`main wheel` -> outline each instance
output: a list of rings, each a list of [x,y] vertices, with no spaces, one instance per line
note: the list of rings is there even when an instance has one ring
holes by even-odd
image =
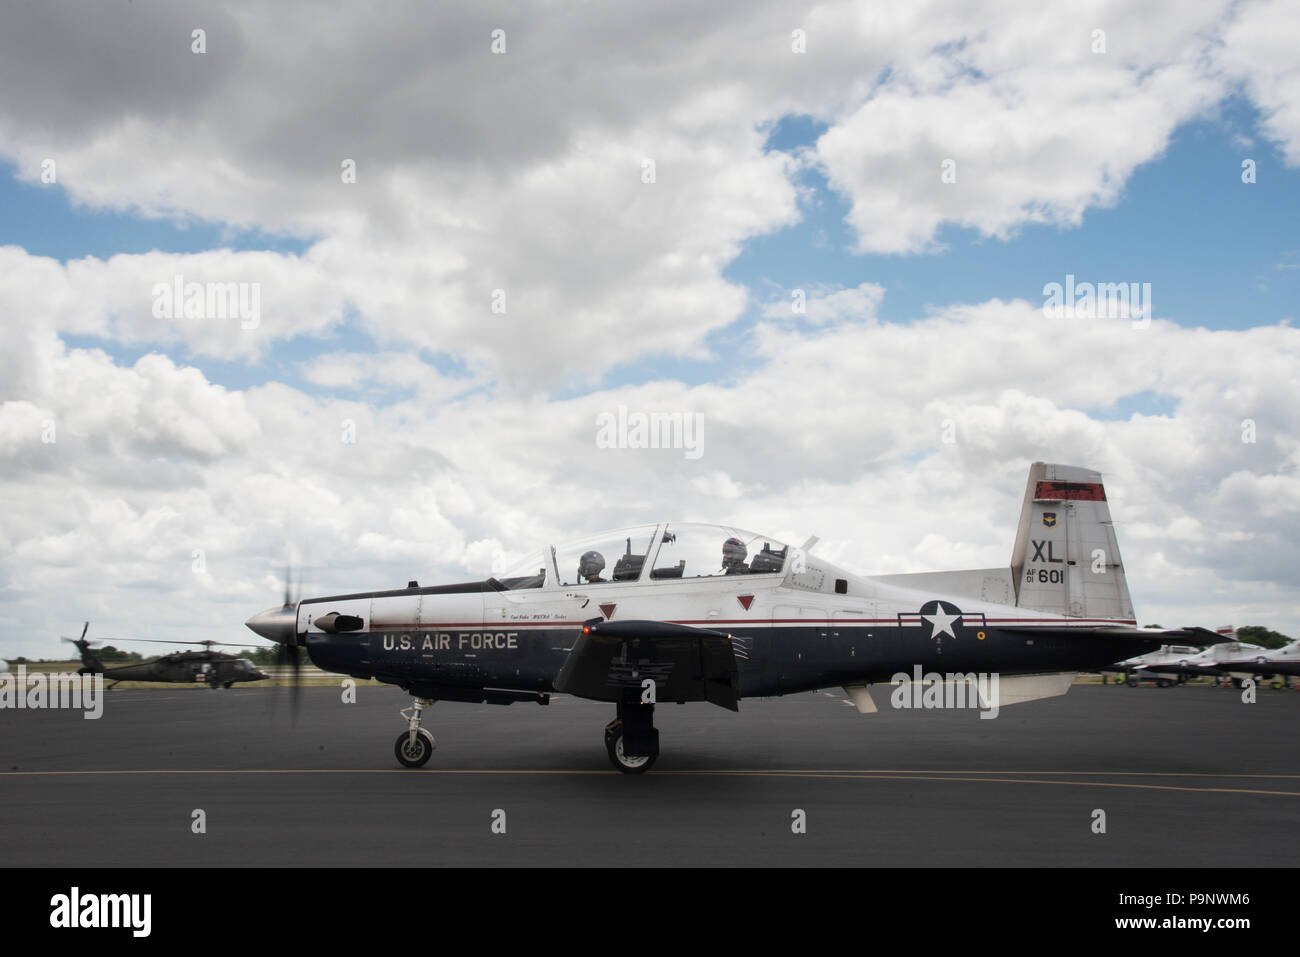
[[[232,688],[234,682],[226,682],[221,686],[227,690]]]
[[[416,734],[414,742],[411,742],[409,732],[403,732],[395,742],[395,754],[399,763],[406,767],[419,767],[427,763],[437,745],[433,736],[429,731],[422,728]]]
[[[1171,686],[1171,680],[1161,678],[1157,680],[1157,686],[1161,688],[1166,688]]]
[[[1139,680],[1136,676],[1131,676],[1126,679],[1126,683],[1128,687],[1133,688],[1137,688],[1139,684]]]
[[[625,755],[623,751],[623,735],[621,725],[613,731],[607,731],[606,736],[607,752],[611,762],[619,771],[629,774],[637,774],[647,772],[656,761],[657,755],[649,756],[635,756]]]

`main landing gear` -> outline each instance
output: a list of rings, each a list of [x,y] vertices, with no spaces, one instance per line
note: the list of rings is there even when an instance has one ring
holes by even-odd
[[[406,767],[419,767],[426,764],[436,746],[436,742],[432,734],[420,726],[420,712],[435,703],[431,700],[415,697],[411,706],[400,711],[401,715],[408,720],[408,730],[402,733],[395,742],[395,754],[399,763]]]
[[[636,702],[619,702],[617,706],[617,717],[605,729],[605,745],[611,763],[620,771],[627,774],[639,774],[648,771],[654,764],[659,752],[658,731],[653,726],[653,705]]]
[[[617,703],[617,717],[605,727],[604,737],[607,753],[614,767],[625,774],[638,774],[646,772],[654,765],[659,753],[659,732],[653,725],[654,706],[635,701]],[[436,746],[434,736],[420,725],[422,710],[433,705],[435,700],[414,697],[412,705],[400,711],[409,726],[395,741],[394,752],[399,763],[408,768],[420,767],[428,762]]]

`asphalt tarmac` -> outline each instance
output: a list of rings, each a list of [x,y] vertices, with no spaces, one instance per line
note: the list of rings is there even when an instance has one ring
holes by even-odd
[[[1076,686],[1067,696],[1003,709],[994,721],[970,711],[892,710],[887,687],[877,689],[878,715],[860,716],[839,691],[743,701],[739,715],[705,704],[657,707],[662,754],[650,773],[628,777],[611,769],[601,739],[613,706],[559,696],[550,706],[438,704],[424,713],[439,746],[425,769],[400,769],[392,753],[409,697],[394,688],[362,686],[352,704],[333,688],[303,689],[297,724],[290,725],[287,695],[260,688],[110,690],[99,721],[69,710],[0,710],[0,827],[7,866],[520,865],[735,866],[1296,866],[1300,813],[1300,691],[1260,689],[1256,704],[1244,704],[1234,688]],[[202,811],[205,833],[194,833],[195,811]],[[806,830],[794,833],[799,810]]]

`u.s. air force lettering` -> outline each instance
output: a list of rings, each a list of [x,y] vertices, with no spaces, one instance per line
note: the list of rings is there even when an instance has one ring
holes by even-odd
[[[381,635],[383,651],[434,650],[509,650],[518,648],[517,632],[457,632],[453,633],[433,633],[412,635],[408,633],[386,633]]]

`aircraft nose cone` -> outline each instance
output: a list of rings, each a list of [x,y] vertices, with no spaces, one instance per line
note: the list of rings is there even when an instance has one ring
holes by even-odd
[[[296,609],[291,606],[277,606],[254,615],[245,622],[246,626],[261,637],[280,643],[292,643],[296,636]]]

